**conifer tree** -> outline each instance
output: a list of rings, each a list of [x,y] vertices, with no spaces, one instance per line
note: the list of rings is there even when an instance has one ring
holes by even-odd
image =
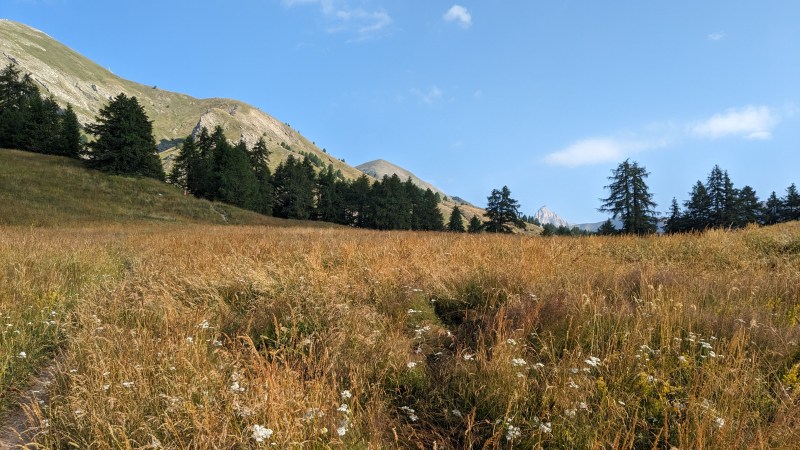
[[[524,227],[524,223],[519,219],[519,204],[515,199],[511,198],[511,194],[510,190],[506,185],[500,190],[494,189],[491,194],[487,199],[486,215],[489,219],[484,225],[484,229],[489,232],[504,233],[512,233],[512,227]]]
[[[736,200],[733,226],[738,227],[743,227],[752,223],[759,223],[761,220],[761,212],[762,210],[761,203],[758,198],[755,191],[752,187],[746,185],[742,189],[738,191],[738,195]]]
[[[359,178],[351,182],[347,187],[344,194],[345,223],[362,228],[370,228],[374,227],[373,223],[374,217],[374,200],[372,196],[369,178],[365,175],[361,175]]]
[[[690,230],[703,230],[707,228],[711,218],[711,201],[706,188],[701,181],[698,180],[692,189],[689,200],[684,203],[686,210],[685,214],[686,222],[686,228]]]
[[[256,210],[258,206],[258,184],[255,174],[252,169],[249,154],[245,143],[241,140],[235,147],[227,143],[217,143],[215,156],[217,175],[217,200],[247,209]]]
[[[668,218],[665,223],[664,230],[665,233],[676,233],[685,231],[685,221],[680,209],[677,199],[673,197],[671,204]]]
[[[466,230],[470,233],[479,233],[484,230],[483,229],[483,223],[480,218],[476,215],[471,218],[468,225],[468,230]]]
[[[273,177],[273,185],[275,200],[273,212],[278,217],[302,220],[309,220],[313,211],[313,192],[315,176],[313,167],[309,160],[298,161],[291,153],[288,158],[279,165]]]
[[[265,215],[273,215],[274,195],[272,183],[272,175],[269,166],[269,160],[270,152],[262,136],[256,143],[251,153],[251,162],[253,170],[255,174],[258,186],[258,204],[256,211]]]
[[[456,232],[460,232],[462,233],[466,231],[463,221],[463,215],[460,210],[459,206],[454,206],[451,213],[448,223],[447,228],[448,231]]]
[[[82,149],[80,128],[80,124],[72,106],[69,103],[61,118],[60,136],[58,150],[59,154],[67,157],[76,158],[80,156]]]
[[[768,198],[762,210],[762,220],[764,224],[769,225],[775,224],[781,221],[781,216],[783,209],[783,204],[780,198],[779,199],[774,190]]]
[[[189,180],[191,171],[195,166],[194,162],[199,158],[198,150],[193,136],[189,135],[184,140],[173,164],[173,166],[167,178],[168,182],[184,189],[188,189]]]
[[[797,189],[796,185],[793,182],[786,190],[786,195],[782,200],[781,221],[785,222],[787,221],[800,220],[800,194]]]
[[[597,234],[606,236],[618,234],[618,231],[611,220],[612,219],[608,219],[602,223],[598,229]]]
[[[95,137],[95,141],[89,143],[88,162],[90,167],[112,173],[150,177],[163,180],[165,176],[159,157],[152,131],[152,124],[147,117],[143,108],[135,97],[128,97],[123,92],[102,108],[94,124],[87,125],[86,130]]]
[[[414,208],[418,213],[418,229],[426,231],[444,231],[444,220],[438,207],[440,200],[440,196],[438,196],[428,188],[419,197],[418,204]]]
[[[608,198],[602,199],[603,203],[598,211],[611,213],[614,219],[620,218],[622,225],[622,232],[630,234],[646,234],[655,232],[657,228],[657,220],[654,208],[657,206],[648,190],[645,180],[649,175],[644,167],[639,167],[637,162],[626,160],[613,171],[609,179],[612,183],[605,187],[611,192]]]

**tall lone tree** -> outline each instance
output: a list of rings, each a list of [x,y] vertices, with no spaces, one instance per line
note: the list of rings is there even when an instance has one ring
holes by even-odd
[[[95,136],[95,140],[87,144],[89,150],[87,154],[89,166],[110,173],[136,175],[164,180],[165,176],[158,154],[152,129],[152,124],[136,97],[129,97],[121,93],[101,109],[95,123],[87,125],[87,131]]]
[[[603,203],[598,211],[611,213],[614,219],[619,219],[622,223],[622,232],[628,234],[635,234],[639,235],[652,233],[657,230],[657,219],[655,210],[656,204],[653,200],[645,180],[649,174],[644,167],[640,167],[636,161],[624,160],[616,169],[612,170],[612,174],[608,179],[612,182],[604,188],[609,190],[609,197],[601,199]]]
[[[508,187],[504,186],[501,190],[494,189],[491,194],[487,199],[486,215],[490,219],[484,225],[484,230],[488,232],[505,233],[511,233],[513,229],[512,226],[520,227],[524,227],[524,224],[519,217],[519,202],[511,198],[511,193]]]

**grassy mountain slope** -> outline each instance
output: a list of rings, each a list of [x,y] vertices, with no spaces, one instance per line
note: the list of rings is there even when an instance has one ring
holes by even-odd
[[[43,226],[79,225],[89,223],[160,223],[244,224],[286,226],[331,226],[323,223],[290,221],[264,216],[227,205],[185,196],[178,188],[150,179],[142,179],[108,175],[101,172],[85,169],[79,161],[71,159],[12,150],[0,149],[0,225]]]
[[[173,155],[175,146],[198,126],[205,126],[211,129],[218,124],[223,126],[229,139],[235,142],[242,138],[251,145],[263,134],[272,153],[271,163],[275,166],[292,153],[307,152],[317,155],[326,165],[331,164],[349,178],[356,178],[362,173],[324,152],[290,127],[258,109],[240,101],[220,98],[198,99],[182,94],[170,92],[123,79],[53,39],[46,34],[22,24],[7,20],[0,20],[0,64],[14,63],[26,73],[30,73],[42,91],[52,96],[61,104],[71,103],[82,123],[92,122],[100,109],[107,103],[108,99],[122,92],[130,96],[136,96],[153,122],[155,136],[167,165]],[[291,150],[281,147],[284,142]]]

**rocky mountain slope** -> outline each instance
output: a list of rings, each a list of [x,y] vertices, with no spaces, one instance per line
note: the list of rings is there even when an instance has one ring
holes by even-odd
[[[213,129],[216,125],[222,125],[231,141],[243,139],[251,146],[260,136],[264,136],[273,155],[270,163],[275,166],[291,154],[311,153],[320,158],[325,165],[331,164],[348,178],[357,178],[361,172],[324,152],[292,128],[260,110],[241,101],[219,98],[199,99],[122,79],[42,32],[22,24],[7,20],[0,20],[0,65],[15,63],[24,73],[29,73],[43,92],[54,97],[60,105],[72,104],[81,122],[90,123],[110,98],[122,92],[129,96],[136,96],[153,122],[155,137],[164,158],[168,164],[176,146],[183,138],[203,126]]]

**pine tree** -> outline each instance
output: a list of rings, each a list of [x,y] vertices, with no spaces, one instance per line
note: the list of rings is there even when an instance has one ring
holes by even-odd
[[[315,189],[316,204],[314,214],[314,219],[334,223],[344,223],[344,210],[342,194],[337,183],[335,174],[331,166],[324,170],[320,171],[316,178]]]
[[[673,197],[670,208],[669,216],[665,223],[664,230],[665,233],[676,233],[685,231],[685,221],[680,209],[677,199]]]
[[[447,230],[453,232],[460,232],[462,233],[466,231],[463,221],[463,215],[460,210],[458,206],[454,206],[451,213],[447,226]]]
[[[520,227],[524,227],[524,223],[519,219],[519,203],[510,196],[511,192],[507,186],[503,186],[501,190],[493,190],[491,194],[487,199],[486,214],[489,218],[488,222],[484,225],[484,229],[489,232],[504,233],[512,233],[512,226]]]
[[[480,233],[484,228],[483,223],[480,218],[476,215],[470,219],[467,231],[470,233]]]
[[[258,204],[256,211],[265,215],[273,215],[274,195],[272,183],[272,175],[268,164],[270,153],[262,136],[256,143],[251,153],[251,164],[257,180],[258,188]]]
[[[370,182],[366,175],[363,175],[347,185],[344,193],[345,223],[362,228],[373,228],[373,219],[374,215],[373,198],[371,194]]]
[[[786,190],[786,195],[782,200],[781,222],[800,220],[800,194],[797,189],[796,185],[793,182]]]
[[[711,219],[711,202],[706,188],[699,179],[692,189],[689,200],[684,203],[686,210],[685,216],[686,220],[686,228],[689,230],[703,230],[708,227]]]
[[[384,176],[382,180],[373,184],[372,188],[372,192],[375,203],[375,218],[374,227],[383,230],[406,230],[411,229],[411,222],[413,205],[408,197],[404,184],[395,173],[391,176]]]
[[[777,197],[776,192],[772,191],[763,208],[761,213],[762,215],[762,222],[767,225],[771,225],[780,222],[783,209],[783,204],[781,199]]]
[[[195,157],[188,158],[187,163],[186,182],[189,192],[196,196],[201,198],[212,199],[215,189],[214,174],[212,165],[214,152],[214,142],[206,127],[202,127],[196,141],[197,152]]]
[[[608,219],[602,223],[598,229],[597,234],[606,236],[618,234],[618,231],[611,220],[612,219]]]
[[[251,166],[250,157],[245,143],[241,141],[234,146],[218,144],[216,156],[218,155],[216,168],[218,182],[217,189],[217,199],[223,202],[251,210],[258,210],[259,197],[258,182]]]
[[[70,103],[61,116],[60,127],[60,136],[58,148],[58,154],[73,158],[79,158],[82,150],[80,126],[77,116]]]
[[[279,217],[302,220],[310,219],[313,211],[315,174],[310,161],[306,159],[299,161],[290,154],[288,158],[279,165],[275,172],[273,179],[273,185],[275,200],[273,211],[274,215]]]
[[[194,166],[193,162],[199,158],[198,150],[193,136],[189,135],[184,140],[173,164],[173,166],[167,178],[168,182],[186,190],[188,189],[188,182],[190,171]]]
[[[90,167],[112,173],[150,177],[163,180],[165,176],[159,157],[152,131],[152,124],[147,117],[143,108],[135,97],[129,97],[121,93],[102,109],[94,124],[90,124],[86,128],[89,133],[95,136],[95,140],[89,143],[88,162]]]
[[[761,203],[758,198],[755,191],[752,187],[746,185],[742,189],[738,191],[738,197],[735,206],[735,213],[733,223],[733,227],[743,227],[752,223],[759,223],[761,220],[761,212],[762,210]]]
[[[656,204],[653,200],[645,181],[649,174],[644,167],[639,167],[637,161],[632,163],[627,159],[614,170],[609,178],[612,183],[605,187],[611,192],[608,198],[602,199],[603,203],[599,211],[611,213],[613,218],[622,220],[622,233],[634,234],[638,235],[652,233],[657,230],[657,220],[655,210]]]
[[[438,196],[428,188],[422,194],[419,199],[419,203],[416,209],[419,213],[419,227],[418,229],[426,231],[444,231],[444,221],[438,206],[440,200],[440,196]]]

